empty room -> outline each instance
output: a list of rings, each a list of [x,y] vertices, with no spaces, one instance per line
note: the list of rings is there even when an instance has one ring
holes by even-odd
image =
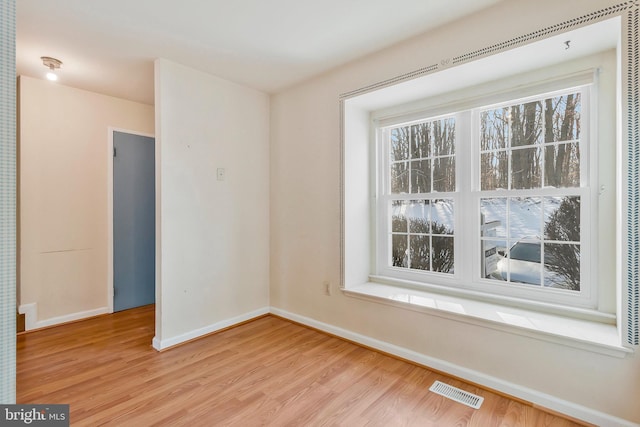
[[[636,0],[395,0],[294,1],[4,0],[0,4],[0,226],[0,425],[155,425],[320,426],[640,426],[640,154],[640,3]]]

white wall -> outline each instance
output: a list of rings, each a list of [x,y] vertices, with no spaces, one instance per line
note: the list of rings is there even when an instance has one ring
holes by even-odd
[[[640,422],[640,407],[634,402],[640,394],[640,360],[637,354],[620,359],[398,308],[346,297],[337,288],[340,278],[340,125],[339,95],[381,81],[436,63],[441,60],[488,46],[610,6],[611,2],[602,0],[562,1],[543,0],[534,2],[519,0],[503,2],[488,10],[350,64],[273,96],[271,104],[271,305],[276,308],[408,349],[461,367],[623,419]],[[324,296],[324,280],[329,280],[333,287],[332,296]]]
[[[72,88],[42,80],[21,76],[19,82],[19,114],[20,148],[19,155],[20,305],[33,308],[28,312],[27,323],[36,327],[83,317],[90,313],[106,312],[109,306],[107,278],[108,248],[107,222],[108,218],[108,130],[109,126],[150,134],[154,133],[154,110],[152,106]]]
[[[269,97],[265,94],[160,58],[156,63],[156,137],[160,147],[157,163],[157,228],[157,306],[155,347],[163,348],[268,311],[269,295]],[[216,175],[217,168],[225,168],[225,180],[218,181]]]

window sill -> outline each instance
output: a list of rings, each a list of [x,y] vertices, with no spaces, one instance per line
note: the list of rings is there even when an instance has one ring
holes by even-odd
[[[418,311],[453,320],[490,328],[607,355],[622,358],[634,351],[632,349],[622,346],[617,326],[594,321],[570,318],[554,314],[550,314],[465,298],[377,283],[368,282],[363,284],[344,288],[343,292],[348,296],[395,306],[400,308]]]

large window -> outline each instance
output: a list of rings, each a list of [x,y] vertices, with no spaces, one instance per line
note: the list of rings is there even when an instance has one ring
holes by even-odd
[[[517,99],[495,94],[466,104],[464,100],[452,111],[436,108],[423,115],[397,116],[389,123],[378,124],[376,128],[379,158],[375,171],[378,184],[376,257],[378,261],[378,274],[387,277],[475,290],[497,295],[521,297],[525,299],[584,306],[589,304],[593,279],[589,274],[590,249],[597,244],[597,236],[591,234],[591,221],[597,221],[597,211],[590,201],[590,191],[597,178],[589,163],[591,116],[590,99],[591,85],[580,85]]]
[[[621,69],[620,19],[616,17],[549,36],[530,34],[536,41],[488,55],[485,48],[451,62],[445,61],[407,75],[341,95],[342,131],[341,284],[346,295],[446,317],[553,340],[567,338],[581,349],[585,341],[598,344],[589,349],[618,342],[621,330],[632,341],[638,339],[627,331],[637,331],[636,278],[632,235],[637,232],[635,146],[624,126],[638,124],[628,110],[625,82],[638,80]]]

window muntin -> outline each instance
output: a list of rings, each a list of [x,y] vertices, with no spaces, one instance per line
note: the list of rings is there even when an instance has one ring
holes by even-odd
[[[589,233],[593,210],[589,204],[589,168],[584,155],[588,147],[588,113],[589,85],[578,88],[457,112],[447,117],[389,126],[382,133],[382,153],[388,153],[387,162],[388,186],[380,186],[383,190],[380,216],[385,224],[381,230],[387,237],[379,249],[378,260],[382,260],[377,274],[428,283],[440,284],[543,301],[561,300],[562,304],[584,304],[590,288],[586,271],[585,252],[595,241]],[[440,223],[435,207],[447,205],[449,216]],[[455,152],[470,151],[472,155],[457,158]],[[438,133],[433,129],[441,129],[450,126],[450,132]],[[457,185],[461,179],[469,179],[469,185]],[[444,283],[439,277],[449,277]],[[412,222],[422,226],[410,227]]]

